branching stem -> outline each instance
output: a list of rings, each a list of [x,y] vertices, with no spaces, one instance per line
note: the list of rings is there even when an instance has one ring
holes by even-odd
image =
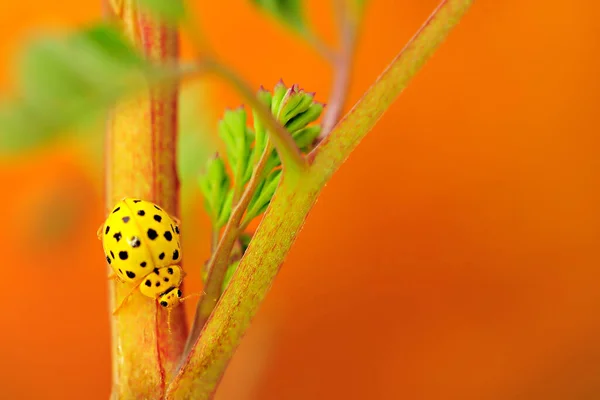
[[[240,223],[246,210],[263,175],[264,170],[273,148],[268,142],[267,145],[254,169],[251,177],[239,201],[233,210],[225,228],[223,234],[206,267],[207,277],[203,295],[198,303],[193,324],[184,353],[184,355],[195,342],[205,323],[215,306],[220,296],[224,278],[230,260],[230,256],[240,233]]]
[[[202,335],[194,331],[193,346],[189,347],[178,374],[167,389],[166,399],[211,399],[233,354],[270,288],[282,263],[323,187],[348,156],[444,40],[468,9],[474,0],[442,0],[438,8],[363,97],[335,127],[331,133],[313,153],[314,161],[300,179],[290,179],[286,170],[278,189],[231,281],[203,328]]]

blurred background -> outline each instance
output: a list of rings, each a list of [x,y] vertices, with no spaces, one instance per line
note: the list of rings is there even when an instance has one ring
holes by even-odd
[[[590,0],[560,1],[478,0],[462,23],[326,187],[261,310],[223,380],[217,399],[600,399],[600,212],[599,47],[598,2]],[[0,160],[2,273],[3,279],[0,342],[0,394],[5,399],[107,399],[110,391],[109,329],[104,258],[94,232],[103,220],[102,148],[100,134],[69,136],[29,150],[4,155]],[[329,65],[299,38],[258,11],[246,0],[233,0],[229,3],[199,2],[196,11],[217,51],[255,86],[272,87],[279,78],[317,92],[317,99],[326,102],[331,78]],[[358,46],[349,103],[354,103],[433,10],[438,0],[370,0]],[[60,1],[19,0],[0,4],[0,82],[5,93],[13,90],[12,60],[32,32],[49,28],[75,28],[100,18],[100,1]],[[195,143],[192,157],[205,158],[216,146],[216,122],[225,107],[236,107],[240,101],[230,89],[206,81],[196,88],[187,105],[182,139]],[[189,291],[200,288],[199,267],[209,255],[209,225],[194,178],[185,180],[182,217],[185,223],[184,247]],[[335,39],[330,3],[310,0],[309,14],[319,33],[331,42]],[[195,304],[185,305],[190,316]]]

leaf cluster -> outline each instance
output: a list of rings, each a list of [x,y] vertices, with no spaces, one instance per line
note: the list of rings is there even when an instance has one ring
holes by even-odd
[[[214,229],[220,229],[226,224],[234,206],[251,177],[254,169],[265,151],[267,159],[264,170],[246,212],[242,225],[246,225],[266,210],[281,178],[281,161],[269,141],[266,127],[253,110],[253,126],[249,127],[247,111],[242,107],[237,109],[226,111],[219,123],[219,135],[225,144],[225,157],[218,154],[208,160],[205,171],[199,178],[199,185],[205,200],[205,207],[211,219]],[[309,125],[319,118],[323,110],[323,105],[314,101],[314,94],[305,92],[296,85],[288,88],[280,81],[271,92],[261,87],[257,96],[271,111],[276,118],[292,136],[298,148],[305,152],[310,151],[315,140],[320,132],[320,125]]]

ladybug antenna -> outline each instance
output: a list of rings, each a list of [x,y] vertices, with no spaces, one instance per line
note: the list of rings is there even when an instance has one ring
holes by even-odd
[[[180,304],[181,303],[189,299],[189,298],[196,297],[200,297],[204,294],[205,296],[206,292],[203,291],[202,293],[197,293],[191,294],[179,299]]]

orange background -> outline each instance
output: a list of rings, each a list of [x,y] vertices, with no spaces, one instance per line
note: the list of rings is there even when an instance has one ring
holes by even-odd
[[[599,131],[598,127],[600,7],[596,1],[478,0],[464,21],[328,185],[310,217],[273,288],[224,379],[218,399],[600,399],[600,198]],[[0,397],[10,399],[107,399],[110,386],[109,334],[105,272],[102,251],[94,232],[103,219],[101,166],[89,160],[77,142],[68,142],[1,160],[2,203],[0,209],[3,283],[0,340]],[[319,100],[326,102],[330,79],[329,67],[305,44],[241,0],[227,5],[201,1],[197,12],[218,52],[255,85],[272,86],[280,77],[316,92]],[[437,0],[371,0],[359,45],[349,105],[359,97],[434,8]],[[4,88],[11,86],[8,66],[25,36],[42,25],[76,27],[101,15],[98,1],[59,1],[19,0],[0,4],[0,74]],[[195,192],[192,207],[184,211],[186,264],[191,273],[188,288],[198,289],[199,274],[192,268],[208,257],[208,223]],[[309,11],[321,33],[332,38],[331,9],[311,0]],[[229,90],[211,92],[216,112],[240,102]]]

